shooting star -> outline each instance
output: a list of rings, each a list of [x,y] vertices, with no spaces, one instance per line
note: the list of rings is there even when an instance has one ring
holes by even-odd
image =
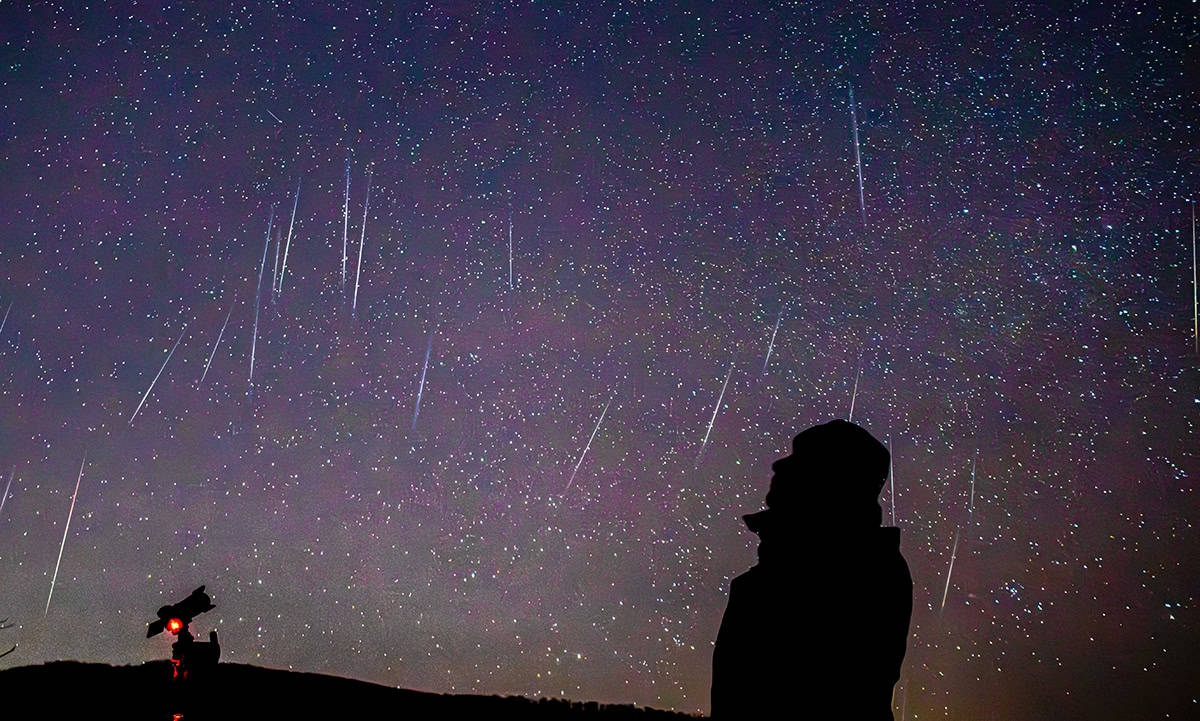
[[[3,320],[0,320],[0,332],[2,332],[12,307],[13,304],[10,300],[10,304],[4,315]]]
[[[422,373],[419,383],[418,393],[414,410],[412,429],[414,430],[417,422],[421,400],[427,372],[428,365],[431,353],[434,332],[431,330],[427,346]]]
[[[15,467],[14,465],[10,471],[10,476],[5,488],[4,495],[0,499],[0,512],[1,514],[7,498],[15,472]]]
[[[344,208],[343,249],[341,268],[341,287],[343,295],[343,304],[346,276],[347,250],[348,226],[348,212],[350,181],[350,161],[348,156],[346,162],[345,175],[346,181],[345,185]]]
[[[707,442],[722,402],[725,391],[735,365],[731,362],[731,366],[728,372],[721,391],[705,435],[694,466],[697,469],[707,444]]]
[[[209,357],[208,357],[205,368],[197,385],[199,386],[203,383],[216,352],[233,309],[234,303],[231,303],[229,311],[215,342]],[[235,300],[236,303],[236,295]]]
[[[957,528],[946,578],[943,596],[941,603],[941,607],[939,611],[939,616],[943,610],[944,611],[951,576],[954,563],[956,556],[957,545],[959,538],[959,532]]]
[[[513,227],[513,213],[511,205],[509,206],[508,229],[508,259],[509,281],[510,292],[513,287]]]
[[[296,212],[298,204],[298,199],[300,192],[302,178],[298,180],[296,192],[294,198],[293,212],[292,212],[286,244],[284,249],[282,265],[279,273],[277,293],[282,294],[283,282],[286,271],[286,265],[292,237]]]
[[[269,115],[279,123],[281,124],[284,122],[268,108],[264,107],[264,108]]]
[[[856,108],[852,85],[849,85],[849,95],[852,118],[852,125],[856,164],[861,216],[863,224],[866,225],[865,204],[861,157],[860,151],[859,136],[856,115]]]
[[[783,309],[782,307],[773,330],[765,360],[764,359],[763,372],[765,373],[767,369],[769,361],[773,348],[777,332],[781,322],[783,313]]]
[[[273,221],[274,209],[274,204],[271,209],[263,255],[260,267],[255,299],[255,312],[252,339],[252,343],[249,374],[249,382],[252,389],[255,360],[257,334],[260,304],[261,296],[261,282],[263,277]]]
[[[157,381],[182,339],[188,325],[185,323],[180,335],[168,354],[158,372],[151,383],[128,422],[130,426],[143,406]]]
[[[76,486],[72,498],[62,540],[60,546],[60,551],[58,555],[46,605],[44,615],[48,615],[48,611],[55,586],[58,573],[73,512],[86,460],[86,452],[78,475]]]
[[[611,403],[611,397],[604,408],[590,437],[577,462],[569,479],[568,483],[564,489],[564,493],[571,487],[574,478],[587,452],[590,448],[590,445],[596,434]]]
[[[273,275],[271,285],[271,298],[273,304],[276,300],[275,293],[277,286],[279,271],[280,248],[282,241],[278,229],[276,232],[276,239],[275,256],[273,270]]]
[[[360,238],[360,246],[358,255],[355,284],[352,305],[352,313],[356,312],[356,304],[359,286],[363,248],[365,241],[365,231],[368,212],[371,184],[373,166],[368,166],[367,175],[367,184],[366,195],[364,203],[363,219]]]
[[[847,420],[848,422],[852,422],[858,387],[861,374],[862,362],[862,356],[860,355],[855,381],[852,393],[852,398],[849,413]]]

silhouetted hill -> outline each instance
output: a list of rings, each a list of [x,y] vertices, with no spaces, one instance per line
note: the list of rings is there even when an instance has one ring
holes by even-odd
[[[94,718],[171,720],[174,713],[183,713],[182,721],[238,719],[472,719],[687,719],[695,716],[625,705],[606,705],[551,699],[534,700],[518,697],[436,694],[396,688],[334,676],[222,663],[207,681],[194,683],[186,693],[172,681],[169,663],[161,660],[132,667],[63,661],[20,667],[0,671],[0,685],[6,710],[26,709],[27,718]]]

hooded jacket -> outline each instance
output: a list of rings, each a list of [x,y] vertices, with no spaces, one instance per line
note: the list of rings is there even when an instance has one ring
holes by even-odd
[[[912,607],[912,578],[899,548],[899,528],[877,527],[858,532],[811,538],[811,543],[774,546],[756,566],[732,580],[729,601],[714,647],[711,706],[713,718],[772,718],[892,720],[891,692],[899,677],[907,640]]]

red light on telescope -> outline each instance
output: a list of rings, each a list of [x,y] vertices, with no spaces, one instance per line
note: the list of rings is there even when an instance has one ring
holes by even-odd
[[[183,625],[180,619],[172,618],[167,622],[167,628],[171,633],[176,634],[182,629]]]

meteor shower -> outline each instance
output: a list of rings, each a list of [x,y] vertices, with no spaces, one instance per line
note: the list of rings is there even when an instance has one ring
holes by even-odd
[[[866,430],[891,453],[878,503],[912,573],[912,623],[890,706],[895,720],[1179,719],[1197,713],[1200,360],[1195,211],[1200,185],[1194,64],[1200,39],[1197,5],[1183,2],[459,2],[279,3],[0,3],[0,655],[0,680],[59,662],[156,668],[173,684],[186,676],[175,642],[213,665],[332,676],[434,694],[525,697],[709,715],[714,646],[734,578],[756,565],[759,539],[742,517],[763,510],[773,468],[802,430],[840,418]],[[793,593],[834,609],[866,601],[809,573],[841,544],[835,533],[794,561]],[[792,648],[797,674],[824,660],[818,647]],[[797,517],[825,523],[834,511],[812,495]]]

